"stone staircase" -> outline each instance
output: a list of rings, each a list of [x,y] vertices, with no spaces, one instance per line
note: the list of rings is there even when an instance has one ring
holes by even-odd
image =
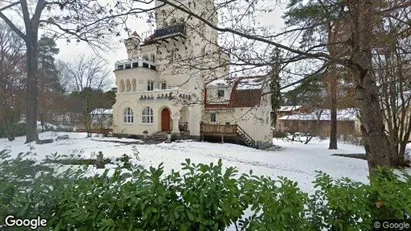
[[[163,142],[168,140],[168,133],[164,132],[158,132],[154,133],[150,136],[147,138],[151,141],[158,142]]]

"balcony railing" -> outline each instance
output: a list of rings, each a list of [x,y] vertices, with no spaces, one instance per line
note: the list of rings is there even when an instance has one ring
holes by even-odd
[[[177,25],[173,25],[155,30],[154,34],[145,41],[145,44],[147,44],[155,42],[155,41],[171,37],[178,36],[182,36],[184,37],[186,33],[184,24],[175,24]]]
[[[182,91],[174,89],[167,89],[163,90],[159,90],[140,92],[136,92],[139,96],[139,100],[165,100],[178,99],[191,100],[192,98],[192,93],[184,91]]]
[[[142,59],[136,60],[130,60],[118,61],[116,64],[116,71],[138,68],[147,68],[156,71],[157,69],[157,67],[151,62]]]

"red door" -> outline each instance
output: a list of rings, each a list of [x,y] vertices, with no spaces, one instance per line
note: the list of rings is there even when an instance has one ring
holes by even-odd
[[[165,132],[169,132],[171,130],[170,127],[170,111],[166,108],[164,108],[161,113],[161,131]]]

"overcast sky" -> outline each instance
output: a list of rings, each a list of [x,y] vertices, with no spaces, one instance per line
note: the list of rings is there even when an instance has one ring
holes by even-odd
[[[58,59],[65,61],[69,61],[74,59],[78,56],[84,54],[88,54],[93,55],[95,54],[91,48],[87,44],[83,42],[78,44],[74,42],[69,44],[64,40],[58,40],[57,44],[60,50],[58,57]],[[114,70],[114,63],[119,60],[127,59],[127,55],[126,50],[122,41],[125,37],[113,39],[113,52],[104,52],[100,54],[107,62],[107,68],[110,70]],[[283,5],[280,7],[276,7],[276,10],[260,18],[260,22],[268,26],[275,28],[276,32],[281,31],[284,27],[283,21],[281,17],[284,11]],[[145,20],[139,19],[135,19],[127,23],[129,28],[133,31],[137,31],[140,35],[141,33],[146,32],[150,29],[148,25]],[[111,73],[112,83],[114,88],[114,73]]]

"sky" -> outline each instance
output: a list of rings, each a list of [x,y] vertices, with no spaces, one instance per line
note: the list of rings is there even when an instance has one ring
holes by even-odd
[[[67,61],[74,60],[80,55],[84,54],[89,55],[95,55],[94,51],[84,42],[78,44],[76,43],[72,43],[68,44],[65,40],[58,40],[57,44],[60,50],[60,52],[57,58],[63,61]],[[122,40],[127,37],[123,37],[114,39],[112,43],[113,47],[112,51],[108,52],[101,52],[100,56],[106,60],[107,64],[107,68],[110,70],[114,70],[114,63],[119,60],[127,59],[126,49]],[[281,17],[284,11],[284,5],[276,7],[274,11],[258,19],[263,25],[273,27],[277,33],[278,32],[285,28],[283,21]],[[134,19],[127,22],[128,26],[132,31],[136,31],[140,34],[149,30],[149,25],[142,19]],[[115,86],[115,77],[112,71],[110,77],[113,84],[110,88]]]

